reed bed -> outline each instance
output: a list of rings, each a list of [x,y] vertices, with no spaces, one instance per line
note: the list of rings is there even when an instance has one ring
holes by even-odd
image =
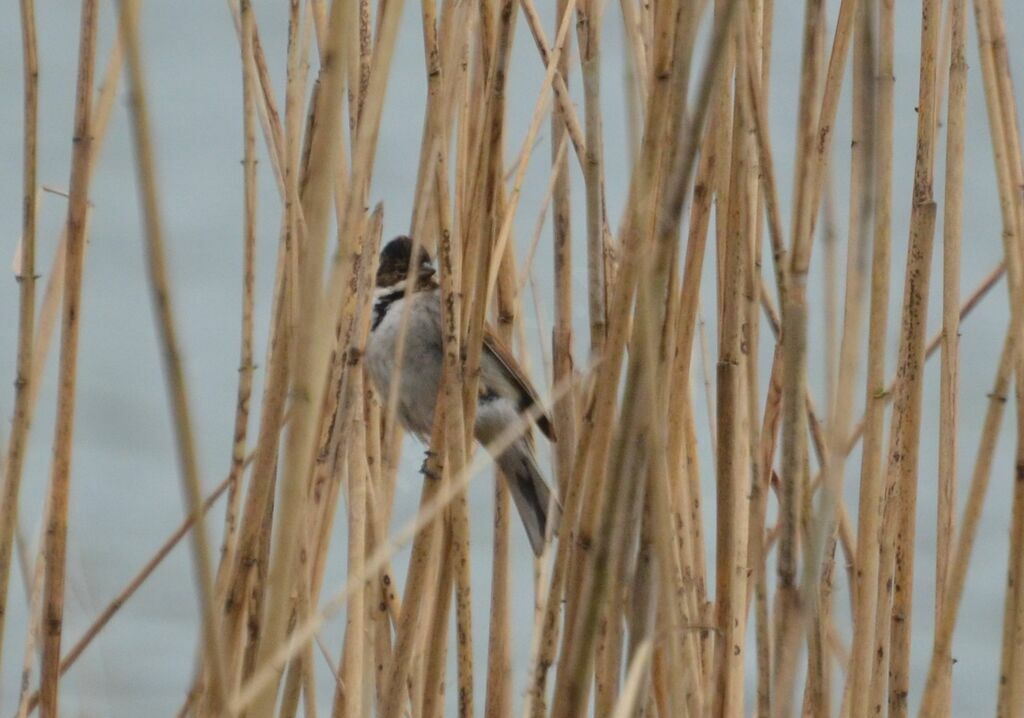
[[[511,717],[954,715],[957,705],[992,705],[1000,716],[1024,715],[1024,525],[1024,166],[1011,58],[1015,44],[1000,0],[921,0],[912,26],[898,26],[893,0],[805,0],[801,24],[780,25],[774,0],[556,0],[386,0],[290,0],[283,28],[261,20],[252,0],[228,0],[242,116],[237,118],[240,329],[220,350],[240,357],[226,477],[212,481],[197,454],[197,396],[189,387],[179,291],[168,263],[176,251],[157,165],[161,131],[147,72],[146,3],[82,0],[65,230],[49,263],[38,252],[40,50],[34,0],[19,0],[23,51],[23,219],[14,261],[18,306],[5,306],[15,378],[0,477],[0,650],[4,675],[20,675],[20,692],[2,703],[18,716],[60,714],[65,677],[180,542],[189,542],[197,614],[196,653],[177,667],[189,684],[176,713],[183,716]],[[72,541],[89,542],[88,530],[69,533],[76,433],[83,270],[90,229],[92,184],[123,72],[146,265],[184,507],[180,525],[80,635],[64,621]],[[383,404],[364,370],[377,257],[396,222],[437,260],[442,301],[443,378],[423,475],[412,475],[395,401]],[[516,565],[530,562],[502,480],[484,508],[468,500],[467,485],[495,472],[473,438],[484,331],[488,324],[529,363],[555,430],[549,473],[560,498],[561,522],[526,582]],[[395,72],[420,73],[427,98],[418,157],[406,173],[414,199],[409,218],[390,219],[375,171]],[[961,279],[966,245],[999,240],[976,233],[968,173],[968,82],[980,83],[998,199],[1002,260],[965,295]],[[1004,600],[998,674],[964,688],[953,662],[967,588]],[[971,587],[970,569],[988,558],[976,545],[989,487],[1009,509],[1006,581]],[[962,366],[960,336],[971,320],[1007,323],[993,379]],[[896,60],[903,46],[916,47],[916,145],[895,144]],[[60,323],[54,431],[34,420],[58,316]],[[394,66],[402,22],[422,28],[422,66]],[[606,127],[610,81],[623,77],[627,132],[615,137]],[[769,87],[777,46],[800,39],[800,71]],[[914,576],[924,524],[934,525],[934,586]],[[33,434],[53,447],[48,478],[25,471]],[[408,522],[393,518],[400,486],[420,487],[419,508]],[[997,460],[1008,405],[1016,410],[1012,469]],[[972,433],[960,405],[988,394],[984,423]],[[278,219],[275,254],[257,256],[268,215]],[[517,31],[537,50],[533,67],[513,63]],[[537,416],[525,416],[493,443],[509,446]],[[514,72],[531,78],[535,94],[522,98],[511,91]],[[260,296],[257,265],[273,267],[272,294]],[[41,506],[26,505],[24,482],[46,487]],[[273,57],[260,38],[284,35],[287,52]],[[32,556],[22,528],[37,525],[43,538]],[[529,191],[528,169],[541,165],[543,191]],[[10,618],[21,585],[28,619]],[[523,127],[509,123],[512,106],[529,108]],[[100,35],[113,39],[101,75]],[[277,202],[259,210],[261,181]],[[621,40],[622,56],[610,56],[609,30]],[[487,523],[493,546],[473,549]],[[22,638],[21,669],[8,658]],[[526,602],[530,621],[512,620]]]

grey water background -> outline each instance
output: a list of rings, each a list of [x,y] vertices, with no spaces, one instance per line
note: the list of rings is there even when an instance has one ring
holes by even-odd
[[[122,86],[93,184],[93,218],[84,281],[70,525],[65,646],[69,646],[183,519],[180,485],[143,261],[134,166]],[[228,468],[238,365],[241,270],[241,91],[238,43],[225,3],[152,1],[143,10],[144,47],[172,277],[205,486],[214,487]],[[68,716],[162,716],[178,710],[191,679],[197,642],[196,594],[188,552],[180,546],[104,630],[62,682],[62,704]],[[954,645],[954,714],[993,714],[998,670],[1012,475],[1012,412],[1007,412]],[[16,3],[10,2],[0,30],[0,299],[0,438],[7,437],[13,401],[17,289],[10,267],[20,232],[22,114],[21,49]],[[385,236],[408,230],[425,92],[418,4],[409,1],[405,10],[382,122],[371,200],[385,202]],[[37,2],[41,80],[39,182],[67,188],[80,6],[69,0]],[[963,290],[968,292],[1001,259],[1001,226],[971,14]],[[897,337],[916,133],[920,4],[897,2],[896,115],[890,372]],[[916,706],[931,647],[934,574],[938,362],[931,362],[926,377],[916,566],[912,704]],[[1007,321],[1005,288],[1000,285],[963,327],[959,477],[963,498]],[[770,109],[772,138],[786,226],[790,205],[803,2],[776,2]],[[617,3],[606,3],[602,70],[608,211],[616,227],[628,189],[629,163],[621,19]],[[21,505],[24,533],[35,546],[49,470],[55,401],[55,339],[30,444]],[[490,573],[491,479],[486,475],[469,487],[473,532],[472,562],[479,700],[482,706]],[[509,82],[507,158],[511,162],[520,149],[544,72],[531,38],[519,20]],[[280,205],[261,146],[256,352],[264,351]],[[533,579],[529,549],[518,525],[513,526],[513,678],[517,711],[528,661]],[[14,571],[0,685],[0,710],[9,714],[16,698],[26,616],[24,583]],[[522,257],[548,177],[549,137],[545,129],[528,171],[514,237]],[[286,2],[254,2],[273,81],[281,94],[284,77]],[[839,241],[844,244],[850,113],[848,91],[840,110],[834,152]],[[583,195],[577,164],[570,161],[574,187],[576,325],[586,326]],[[46,274],[67,209],[63,197],[43,193],[39,213],[39,270]],[[414,515],[418,503],[420,447],[408,442],[394,510],[396,527]],[[713,465],[702,393],[696,392],[708,536],[713,536]],[[1005,2],[1009,47],[1015,77],[1023,75],[1024,5]],[[811,279],[811,346],[822,346],[822,249],[817,244]],[[550,242],[545,233],[536,263],[542,321],[550,322]],[[544,385],[541,354],[548,341],[529,309],[525,314],[533,375]],[[341,584],[345,569],[343,516],[329,564],[328,592]],[[115,28],[112,5],[103,2],[98,82]],[[937,241],[929,327],[939,326],[941,244]],[[812,352],[809,371],[819,406],[824,406],[822,356]],[[338,655],[344,620],[336,617],[323,630],[324,643]],[[846,482],[851,514],[856,508],[857,462],[850,462]],[[934,192],[941,205],[944,148],[939,144]],[[713,306],[713,264],[708,261],[704,284],[705,306]],[[848,614],[845,579],[836,585],[837,615]],[[326,707],[333,686],[322,669],[318,684]],[[223,510],[218,504],[207,523],[216,535]],[[582,103],[573,45],[573,95]],[[553,11],[541,2],[550,37]],[[395,563],[403,584],[406,552]],[[835,18],[838,0],[828,0],[829,18]],[[761,366],[768,370],[767,340]]]

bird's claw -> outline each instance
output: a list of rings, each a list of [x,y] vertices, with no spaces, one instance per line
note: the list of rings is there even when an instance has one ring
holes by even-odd
[[[426,455],[420,469],[420,473],[426,478],[436,480],[441,479],[441,468],[437,463],[438,454],[428,449],[425,453]]]

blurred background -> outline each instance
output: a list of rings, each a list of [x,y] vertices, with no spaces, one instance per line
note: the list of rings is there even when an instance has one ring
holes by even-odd
[[[69,543],[65,646],[69,646],[183,519],[184,510],[144,265],[132,147],[122,85],[93,183],[91,231],[85,266]],[[227,4],[194,1],[143,3],[142,31],[171,271],[206,490],[225,477],[230,461],[238,360],[242,248],[241,75],[239,46]],[[62,704],[68,716],[171,716],[181,705],[192,677],[198,634],[196,593],[188,552],[180,545],[107,627],[62,681]],[[954,645],[954,715],[986,715],[994,712],[1013,471],[1012,413],[1008,411]],[[0,439],[9,435],[15,368],[17,287],[12,266],[21,226],[22,91],[20,34],[15,3],[9,3],[0,37],[0,239]],[[370,200],[385,205],[384,237],[409,231],[425,99],[422,39],[417,2],[406,6],[388,91]],[[67,0],[37,2],[40,69],[39,181],[58,191],[67,190],[78,39],[78,4]],[[970,17],[963,291],[968,293],[1002,258],[1001,225],[973,23]],[[916,133],[920,4],[897,3],[896,93],[892,313],[901,303]],[[1005,285],[998,286],[962,326],[960,487],[965,490],[1008,318]],[[915,586],[914,685],[920,690],[931,649],[937,459],[938,361],[930,362],[926,380]],[[789,227],[803,2],[776,2],[770,116],[784,224]],[[607,198],[610,227],[617,228],[631,168],[621,13],[616,2],[605,6],[602,77]],[[30,442],[21,505],[21,525],[30,550],[37,545],[50,459],[56,399],[56,349],[51,351]],[[263,358],[281,209],[260,137],[260,196],[257,270],[256,357]],[[520,150],[544,73],[534,42],[520,17],[508,85],[508,161]],[[524,686],[532,616],[533,564],[524,534],[513,525],[513,686]],[[492,497],[489,473],[470,485],[475,615],[488,615]],[[548,386],[542,353],[549,350],[551,248],[549,231],[544,233],[534,266],[539,292],[537,311],[524,314],[530,346],[522,348],[537,384]],[[9,713],[15,704],[26,622],[25,587],[16,566],[12,574],[0,693],[0,712]],[[550,152],[546,122],[527,175],[513,239],[524,259],[547,181]],[[254,0],[261,38],[279,97],[283,96],[288,3]],[[833,144],[839,258],[844,254],[850,125],[848,81]],[[46,191],[40,199],[37,267],[45,277],[66,215],[66,198]],[[578,324],[586,327],[583,183],[576,163],[571,160]],[[422,447],[408,440],[400,471],[393,527],[416,513]],[[713,464],[700,374],[694,377],[706,509],[713,507]],[[1013,73],[1024,75],[1024,4],[1004,3]],[[811,347],[820,346],[824,320],[822,251],[815,251],[811,277]],[[344,518],[338,518],[326,585],[329,592],[344,579]],[[116,27],[113,4],[102,3],[99,79]],[[824,363],[812,350],[809,370],[817,404],[824,407]],[[336,657],[343,633],[343,613],[322,629],[323,640]],[[849,616],[845,579],[838,571],[836,617]],[[933,280],[929,337],[938,326],[941,283]],[[847,465],[846,498],[854,512],[858,466]],[[714,264],[707,261],[704,305],[714,306]],[[944,144],[937,151],[935,195],[941,206]],[[573,42],[570,86],[579,104],[582,97]],[[484,666],[486,621],[478,619],[477,659]],[[223,509],[219,504],[207,518],[211,532],[219,531]],[[713,310],[707,332],[712,363],[716,354]],[[404,585],[406,552],[394,561],[399,585]],[[899,323],[890,319],[890,373]],[[553,9],[537,3],[553,38]],[[714,536],[713,511],[705,511],[707,536]],[[829,26],[833,26],[838,0],[828,0]],[[763,342],[762,370],[767,373],[770,345]],[[260,396],[263,370],[257,369],[254,396]],[[325,701],[334,687],[322,679]],[[581,358],[588,338],[577,336]]]

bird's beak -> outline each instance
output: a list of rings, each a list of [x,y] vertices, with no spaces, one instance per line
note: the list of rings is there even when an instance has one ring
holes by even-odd
[[[433,278],[436,273],[436,269],[432,266],[428,265],[424,265],[419,268],[418,276],[420,280],[427,280]]]

